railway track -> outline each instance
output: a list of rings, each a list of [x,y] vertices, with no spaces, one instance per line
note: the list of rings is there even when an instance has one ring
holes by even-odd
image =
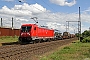
[[[61,40],[49,42],[38,43],[34,44],[20,45],[16,45],[2,46],[0,48],[0,60],[23,60],[27,59],[27,60],[34,55],[39,55],[50,51],[53,50],[58,47],[72,42],[72,41],[77,40],[73,38],[71,39]]]

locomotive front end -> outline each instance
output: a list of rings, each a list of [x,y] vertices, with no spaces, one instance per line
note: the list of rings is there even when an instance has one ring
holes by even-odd
[[[19,39],[19,42],[30,42],[31,40],[31,30],[32,26],[24,25],[22,25],[21,28]]]

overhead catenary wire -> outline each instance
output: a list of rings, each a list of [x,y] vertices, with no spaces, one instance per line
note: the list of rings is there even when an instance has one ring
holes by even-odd
[[[34,6],[33,7],[37,9],[39,9],[37,10],[44,12],[42,10]],[[22,0],[17,0],[21,3],[24,3],[24,2],[20,1]],[[30,3],[26,2],[25,3],[29,3],[28,4]]]
[[[25,3],[24,2],[28,4],[30,4],[28,2],[24,1],[22,2],[21,0],[17,0],[21,3]],[[40,9],[32,5],[32,6],[38,10],[43,12],[44,11]],[[35,18],[34,20],[32,16],[31,19],[32,19],[37,23],[39,22],[35,21]]]
[[[56,10],[43,0],[41,0],[42,2],[52,9],[52,10],[58,12]],[[60,18],[55,15],[53,15],[52,18],[56,18],[54,17],[59,18],[55,20],[57,20]],[[37,4],[37,1],[36,0],[32,0],[35,1]],[[49,16],[51,16],[50,14]]]
[[[43,0],[40,0],[53,10],[57,12],[56,10]],[[35,1],[36,1],[37,0],[35,0]]]
[[[46,14],[43,14],[47,16],[49,17],[52,16],[46,12],[43,12],[44,11],[32,5],[33,7],[40,11],[41,11]],[[25,3],[23,2],[20,0],[21,1],[17,0],[21,3]],[[28,4],[30,3],[26,2],[24,2]],[[55,18],[53,15],[52,18]],[[37,3],[35,0],[32,1],[35,1]]]

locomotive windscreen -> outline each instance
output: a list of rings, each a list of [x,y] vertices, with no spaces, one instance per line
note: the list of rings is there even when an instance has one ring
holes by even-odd
[[[22,26],[21,28],[21,32],[29,32],[31,30],[31,26]]]

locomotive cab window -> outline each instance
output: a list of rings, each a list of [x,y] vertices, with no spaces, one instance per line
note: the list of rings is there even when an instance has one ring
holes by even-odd
[[[21,32],[29,32],[31,30],[31,26],[22,26],[21,28]]]

